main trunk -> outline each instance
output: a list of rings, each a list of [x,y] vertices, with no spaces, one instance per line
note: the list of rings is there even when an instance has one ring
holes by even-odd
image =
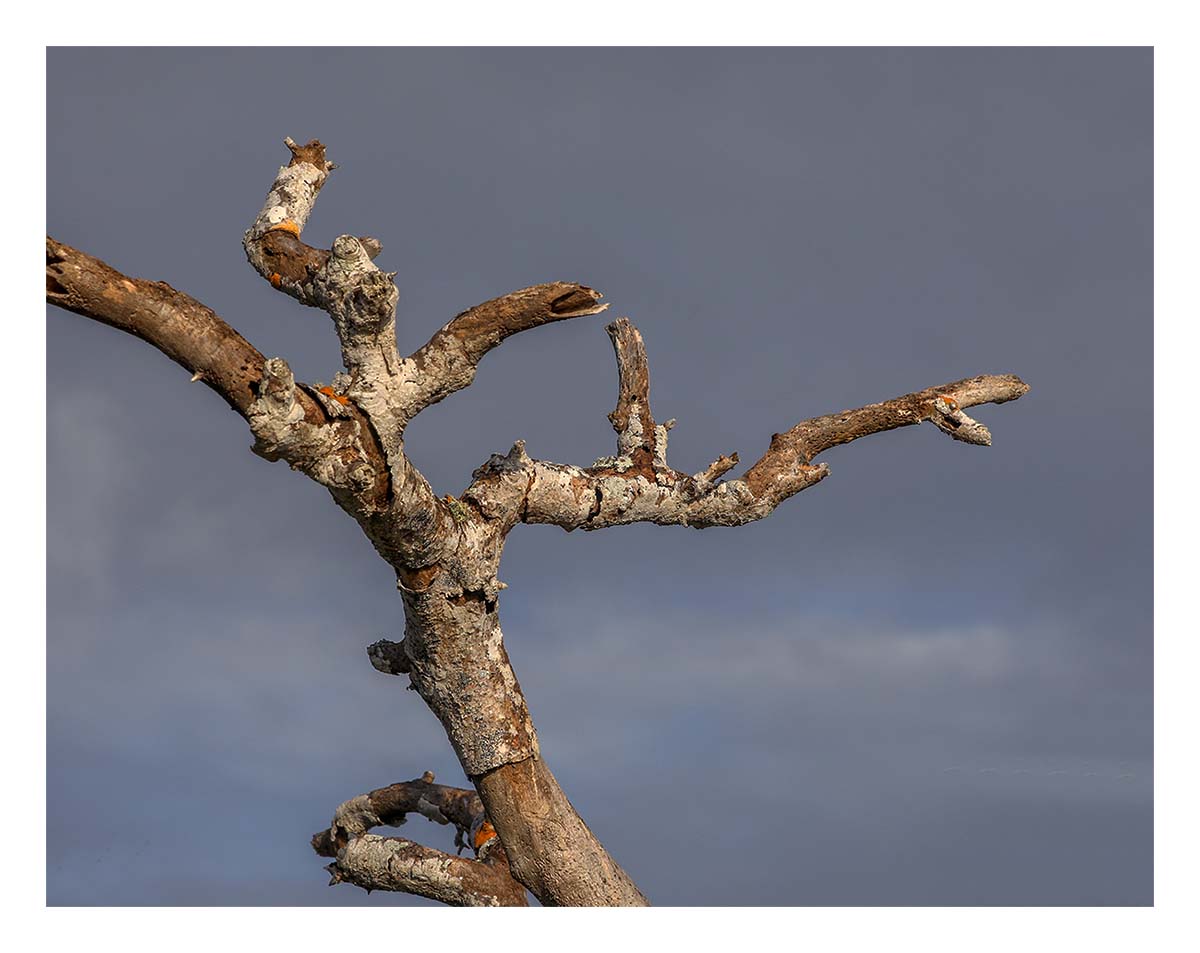
[[[411,573],[412,586],[402,584],[406,621],[404,645],[412,684],[440,720],[468,777],[477,789],[508,856],[513,875],[545,905],[647,905],[647,901],[629,877],[609,855],[573,808],[540,754],[535,731],[523,695],[503,644],[494,571],[468,589],[451,578],[449,572],[439,572],[430,579]]]

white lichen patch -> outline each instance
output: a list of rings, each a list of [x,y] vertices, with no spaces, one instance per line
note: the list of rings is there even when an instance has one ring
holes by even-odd
[[[311,214],[317,195],[327,176],[327,172],[306,162],[280,168],[262,209],[247,234],[247,241],[258,239],[269,230],[288,222],[294,223],[297,233],[305,226]]]

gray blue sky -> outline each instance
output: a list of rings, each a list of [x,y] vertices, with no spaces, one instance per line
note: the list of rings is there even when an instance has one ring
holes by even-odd
[[[1148,49],[414,49],[342,50],[53,49],[48,56],[48,231],[132,274],[167,281],[212,306],[265,354],[286,356],[300,377],[330,380],[339,354],[329,319],[274,292],[246,266],[239,242],[286,154],[281,138],[321,138],[338,164],[305,234],[316,245],[347,231],[383,239],[382,267],[399,272],[401,348],[409,351],[465,306],[541,280],[578,280],[601,290],[646,336],[656,416],[677,418],[672,463],[694,470],[735,449],[748,461],[797,420],[983,372],[1017,372],[1034,388],[1021,402],[978,410],[996,437],[991,450],[955,444],[929,427],[881,435],[826,454],[832,475],[761,523],[731,531],[632,526],[589,535],[520,526],[503,563],[505,636],[549,762],[589,824],[656,904],[1147,904],[1152,902],[1152,56]],[[252,455],[244,422],[147,345],[61,311],[48,315],[48,899],[51,904],[417,904],[417,899],[330,887],[306,841],[345,797],[431,769],[447,784],[463,780],[439,726],[414,694],[369,668],[365,644],[403,629],[391,571],[319,486]],[[563,323],[511,339],[486,359],[474,386],[423,414],[409,429],[409,450],[440,492],[459,492],[477,464],[523,437],[532,456],[584,464],[611,451],[615,374],[602,317]],[[405,834],[449,849],[449,831],[413,820]]]

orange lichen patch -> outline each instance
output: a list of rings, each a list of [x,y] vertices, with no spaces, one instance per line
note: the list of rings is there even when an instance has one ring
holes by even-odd
[[[282,281],[281,275],[276,271],[269,276],[269,281],[273,287],[280,288]]]
[[[288,219],[272,227],[269,231],[285,231],[297,236],[300,236],[300,227],[295,221]]]
[[[952,396],[945,394],[941,394],[938,398],[947,403],[952,410],[956,410],[958,407],[958,403]]]
[[[482,846],[493,838],[497,836],[495,829],[489,821],[484,821],[474,835],[473,842],[473,846],[476,851],[480,850]]]
[[[344,406],[349,404],[349,399],[342,395],[336,394],[330,386],[325,386],[318,389],[319,392],[334,399]]]
[[[443,569],[438,563],[433,565],[413,570],[399,570],[398,575],[398,584],[412,592],[424,592],[431,586],[434,579]]]

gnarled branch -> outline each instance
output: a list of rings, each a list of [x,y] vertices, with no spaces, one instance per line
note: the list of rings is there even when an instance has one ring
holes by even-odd
[[[529,287],[483,303],[461,313],[439,331],[424,345],[406,359],[415,379],[408,412],[412,416],[473,382],[479,363],[486,354],[514,334],[555,322],[600,313],[608,308],[608,304],[599,304],[600,293],[582,285],[564,282],[554,282]]]
[[[284,140],[292,154],[289,164],[280,168],[263,208],[244,238],[243,245],[251,264],[273,286],[311,307],[324,307],[312,286],[312,279],[328,262],[330,251],[309,246],[299,237],[310,215],[318,194],[335,165],[325,159],[325,145],[315,139],[300,147],[289,137]],[[380,242],[372,237],[360,237],[359,241],[372,259],[383,250]]]
[[[46,302],[136,336],[155,347],[217,393],[244,417],[256,397],[265,357],[214,312],[200,302],[165,283],[129,277],[96,258],[46,236]],[[301,393],[296,396],[314,416],[318,416],[311,400]]]
[[[327,252],[305,244],[300,237],[320,191],[334,165],[326,159],[325,146],[316,139],[301,147],[288,137],[291,162],[279,170],[263,206],[242,242],[249,261],[273,286],[309,306],[323,308],[333,319],[341,345],[344,365],[349,374],[342,391],[368,414],[384,445],[385,452],[391,453],[400,442],[405,401],[396,374],[400,364],[395,341],[395,310],[398,299],[393,273],[381,272],[372,261],[382,248],[377,239],[340,235]]]
[[[700,528],[739,525],[766,517],[784,500],[824,479],[829,471],[825,464],[812,465],[813,458],[829,448],[872,434],[929,420],[955,439],[990,446],[991,432],[963,412],[962,407],[1015,400],[1028,391],[1028,385],[1013,375],[984,376],[962,380],[865,407],[803,421],[784,434],[774,434],[768,451],[740,478],[720,483],[720,478],[738,463],[738,455],[721,456],[702,472],[687,476],[667,464],[667,432],[675,420],[657,426],[650,411],[648,366],[642,336],[625,317],[606,327],[614,346],[619,378],[617,407],[609,416],[618,435],[618,456],[601,458],[587,468],[530,459],[521,440],[505,456],[494,455],[474,475],[474,481],[464,494],[486,515],[510,527],[517,521],[591,530],[643,521]]]
[[[330,884],[351,883],[368,890],[389,890],[419,895],[455,906],[527,906],[525,890],[510,874],[507,858],[476,792],[435,784],[431,771],[418,780],[395,784],[349,800],[338,807],[330,827],[313,835],[311,843],[316,854],[335,859],[326,869],[331,873]],[[455,843],[473,849],[476,860],[463,858],[420,845],[403,838],[388,838],[368,833],[377,826],[402,826],[410,813],[419,813],[435,823],[456,826]]]
[[[382,249],[377,239],[339,235],[328,252],[305,244],[300,237],[320,191],[335,165],[326,158],[325,146],[316,139],[301,147],[288,137],[285,142],[293,155],[288,165],[280,168],[263,206],[242,242],[249,261],[274,287],[311,306],[324,309],[334,321],[346,373],[337,375],[332,385],[315,392],[332,415],[339,415],[339,404],[364,417],[384,456],[388,493],[386,505],[360,515],[360,522],[375,546],[402,576],[409,565],[432,563],[453,537],[454,516],[403,452],[403,429],[411,414],[411,374],[403,373],[395,343],[395,312],[398,296],[393,273],[380,271],[372,260]],[[305,442],[308,433],[292,433],[293,441]]]
[[[207,306],[164,283],[128,277],[106,263],[47,236],[46,301],[131,334],[151,344],[218,393],[248,421],[256,438],[255,449],[269,459],[283,459],[325,485],[348,512],[358,515],[386,496],[388,483],[381,450],[363,414],[353,407],[340,408],[336,420],[319,392],[296,383],[282,359],[267,359]]]
[[[988,403],[998,404],[1021,398],[1030,387],[1015,375],[985,375],[953,382],[882,402],[802,421],[785,433],[773,435],[769,450],[742,477],[756,497],[784,499],[788,497],[793,474],[825,450],[872,434],[929,421],[953,438],[978,445],[991,446],[991,435],[988,429],[962,412],[962,408]]]

